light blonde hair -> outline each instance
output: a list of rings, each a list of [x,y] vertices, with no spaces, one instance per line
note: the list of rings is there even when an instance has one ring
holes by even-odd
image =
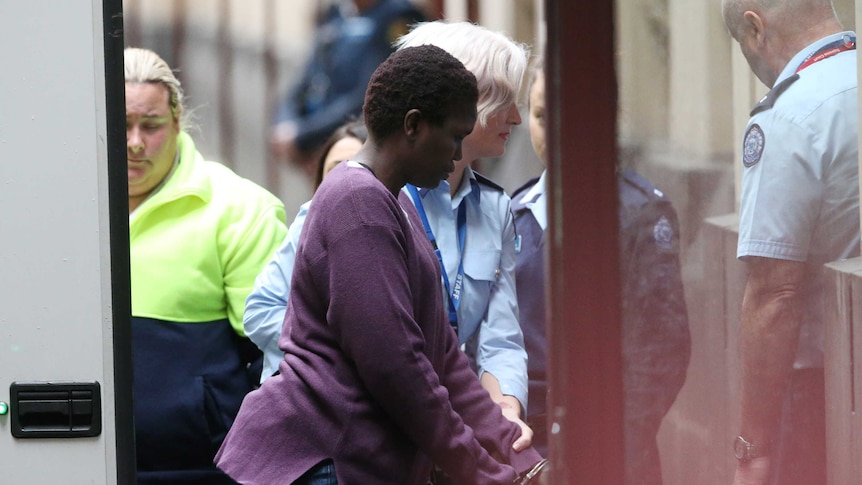
[[[492,31],[470,22],[449,22],[439,21],[417,23],[407,34],[400,37],[394,44],[397,49],[428,44],[440,47],[462,62],[466,68],[474,74],[477,79],[479,94],[479,99],[477,107],[479,124],[484,127],[491,115],[512,103],[523,104],[527,89],[524,85],[524,78],[528,67],[530,50],[527,45],[515,41],[504,34]]]
[[[169,91],[169,105],[173,119],[179,121],[181,128],[186,124],[186,116],[184,104],[184,96],[181,84],[168,64],[153,51],[146,49],[129,47],[124,50],[124,74],[126,83],[158,83],[164,85]]]

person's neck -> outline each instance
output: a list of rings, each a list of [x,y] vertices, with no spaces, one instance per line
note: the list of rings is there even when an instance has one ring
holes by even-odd
[[[782,57],[782,69],[778,71],[779,73],[783,70],[783,66],[790,62],[794,56],[807,47],[817,41],[826,37],[843,32],[844,28],[836,18],[827,18],[820,22],[809,26],[807,28],[796,31],[791,34],[791,40],[786,43],[787,47],[784,51]]]
[[[143,196],[129,197],[129,214],[130,214],[139,207],[146,198],[147,198],[148,194]]]
[[[356,162],[360,163],[370,170],[373,175],[397,198],[400,191],[406,183],[404,179],[386,154],[386,152],[375,147],[369,141],[350,159]]]

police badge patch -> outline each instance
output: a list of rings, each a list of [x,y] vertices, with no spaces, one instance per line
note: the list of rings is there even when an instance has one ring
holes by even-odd
[[[673,239],[674,231],[668,219],[664,216],[662,216],[655,225],[653,229],[653,235],[656,246],[663,250],[671,250],[673,247]]]
[[[749,127],[744,138],[742,160],[745,167],[751,167],[760,161],[763,151],[765,143],[765,137],[763,132],[759,125],[755,123]]]

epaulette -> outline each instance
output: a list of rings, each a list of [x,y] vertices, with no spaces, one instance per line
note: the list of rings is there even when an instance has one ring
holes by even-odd
[[[774,105],[779,96],[789,88],[789,86],[799,79],[799,74],[797,73],[783,80],[768,92],[752,110],[749,115],[752,116],[760,112],[770,110]]]
[[[514,191],[511,198],[514,200],[519,194],[524,192],[532,188],[539,180],[540,176],[537,176],[532,178],[525,183]]]
[[[666,199],[664,193],[660,190],[645,177],[631,169],[624,169],[619,172],[619,177],[621,181],[620,196],[625,205],[632,204],[640,205],[650,200],[662,199]]]
[[[497,190],[505,193],[505,190],[499,185],[490,179],[480,173],[473,171],[477,181],[481,184],[488,186]]]

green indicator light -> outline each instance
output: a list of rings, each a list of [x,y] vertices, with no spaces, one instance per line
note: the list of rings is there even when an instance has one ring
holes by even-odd
[[[5,415],[8,413],[9,408],[8,404],[4,402],[0,402],[0,416]]]

